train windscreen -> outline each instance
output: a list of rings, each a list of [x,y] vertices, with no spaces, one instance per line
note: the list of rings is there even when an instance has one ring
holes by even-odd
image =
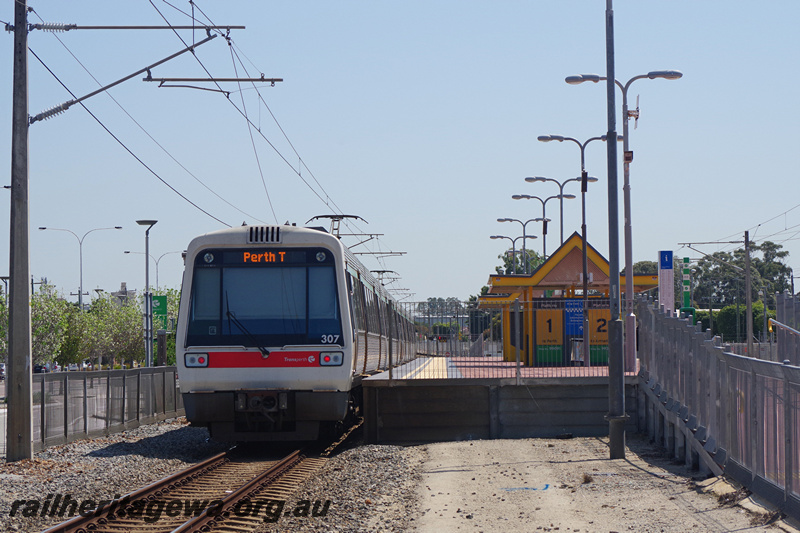
[[[202,346],[242,345],[262,348],[302,344],[343,344],[342,331],[333,254],[328,250],[316,248],[306,249],[267,249],[206,250],[197,255],[194,267],[186,345]]]

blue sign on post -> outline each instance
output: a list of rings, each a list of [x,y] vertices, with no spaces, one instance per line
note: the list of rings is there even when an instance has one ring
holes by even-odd
[[[583,336],[583,300],[578,299],[574,300],[566,300],[565,305],[566,325],[565,323],[566,335],[571,336]]]
[[[660,261],[660,270],[673,270],[673,251],[662,251],[659,253]]]

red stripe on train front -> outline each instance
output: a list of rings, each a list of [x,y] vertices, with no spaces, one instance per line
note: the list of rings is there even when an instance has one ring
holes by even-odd
[[[259,352],[209,352],[209,368],[255,368],[310,367],[319,367],[319,351],[272,351],[266,358]]]

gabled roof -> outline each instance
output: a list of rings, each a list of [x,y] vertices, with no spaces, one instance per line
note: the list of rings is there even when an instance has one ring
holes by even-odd
[[[492,275],[488,282],[490,294],[496,295],[522,292],[527,289],[534,289],[534,296],[542,296],[545,290],[568,289],[582,286],[583,238],[575,231],[570,237],[531,274]],[[605,292],[609,285],[609,263],[594,247],[587,243],[587,259],[589,278],[589,288]],[[658,287],[658,276],[644,275],[634,275],[634,290],[638,292]],[[625,282],[624,277],[620,277],[620,283],[624,288]]]

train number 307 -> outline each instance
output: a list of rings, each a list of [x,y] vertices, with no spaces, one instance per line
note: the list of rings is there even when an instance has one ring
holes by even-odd
[[[340,335],[322,335],[321,342],[324,344],[333,344],[338,343]]]

